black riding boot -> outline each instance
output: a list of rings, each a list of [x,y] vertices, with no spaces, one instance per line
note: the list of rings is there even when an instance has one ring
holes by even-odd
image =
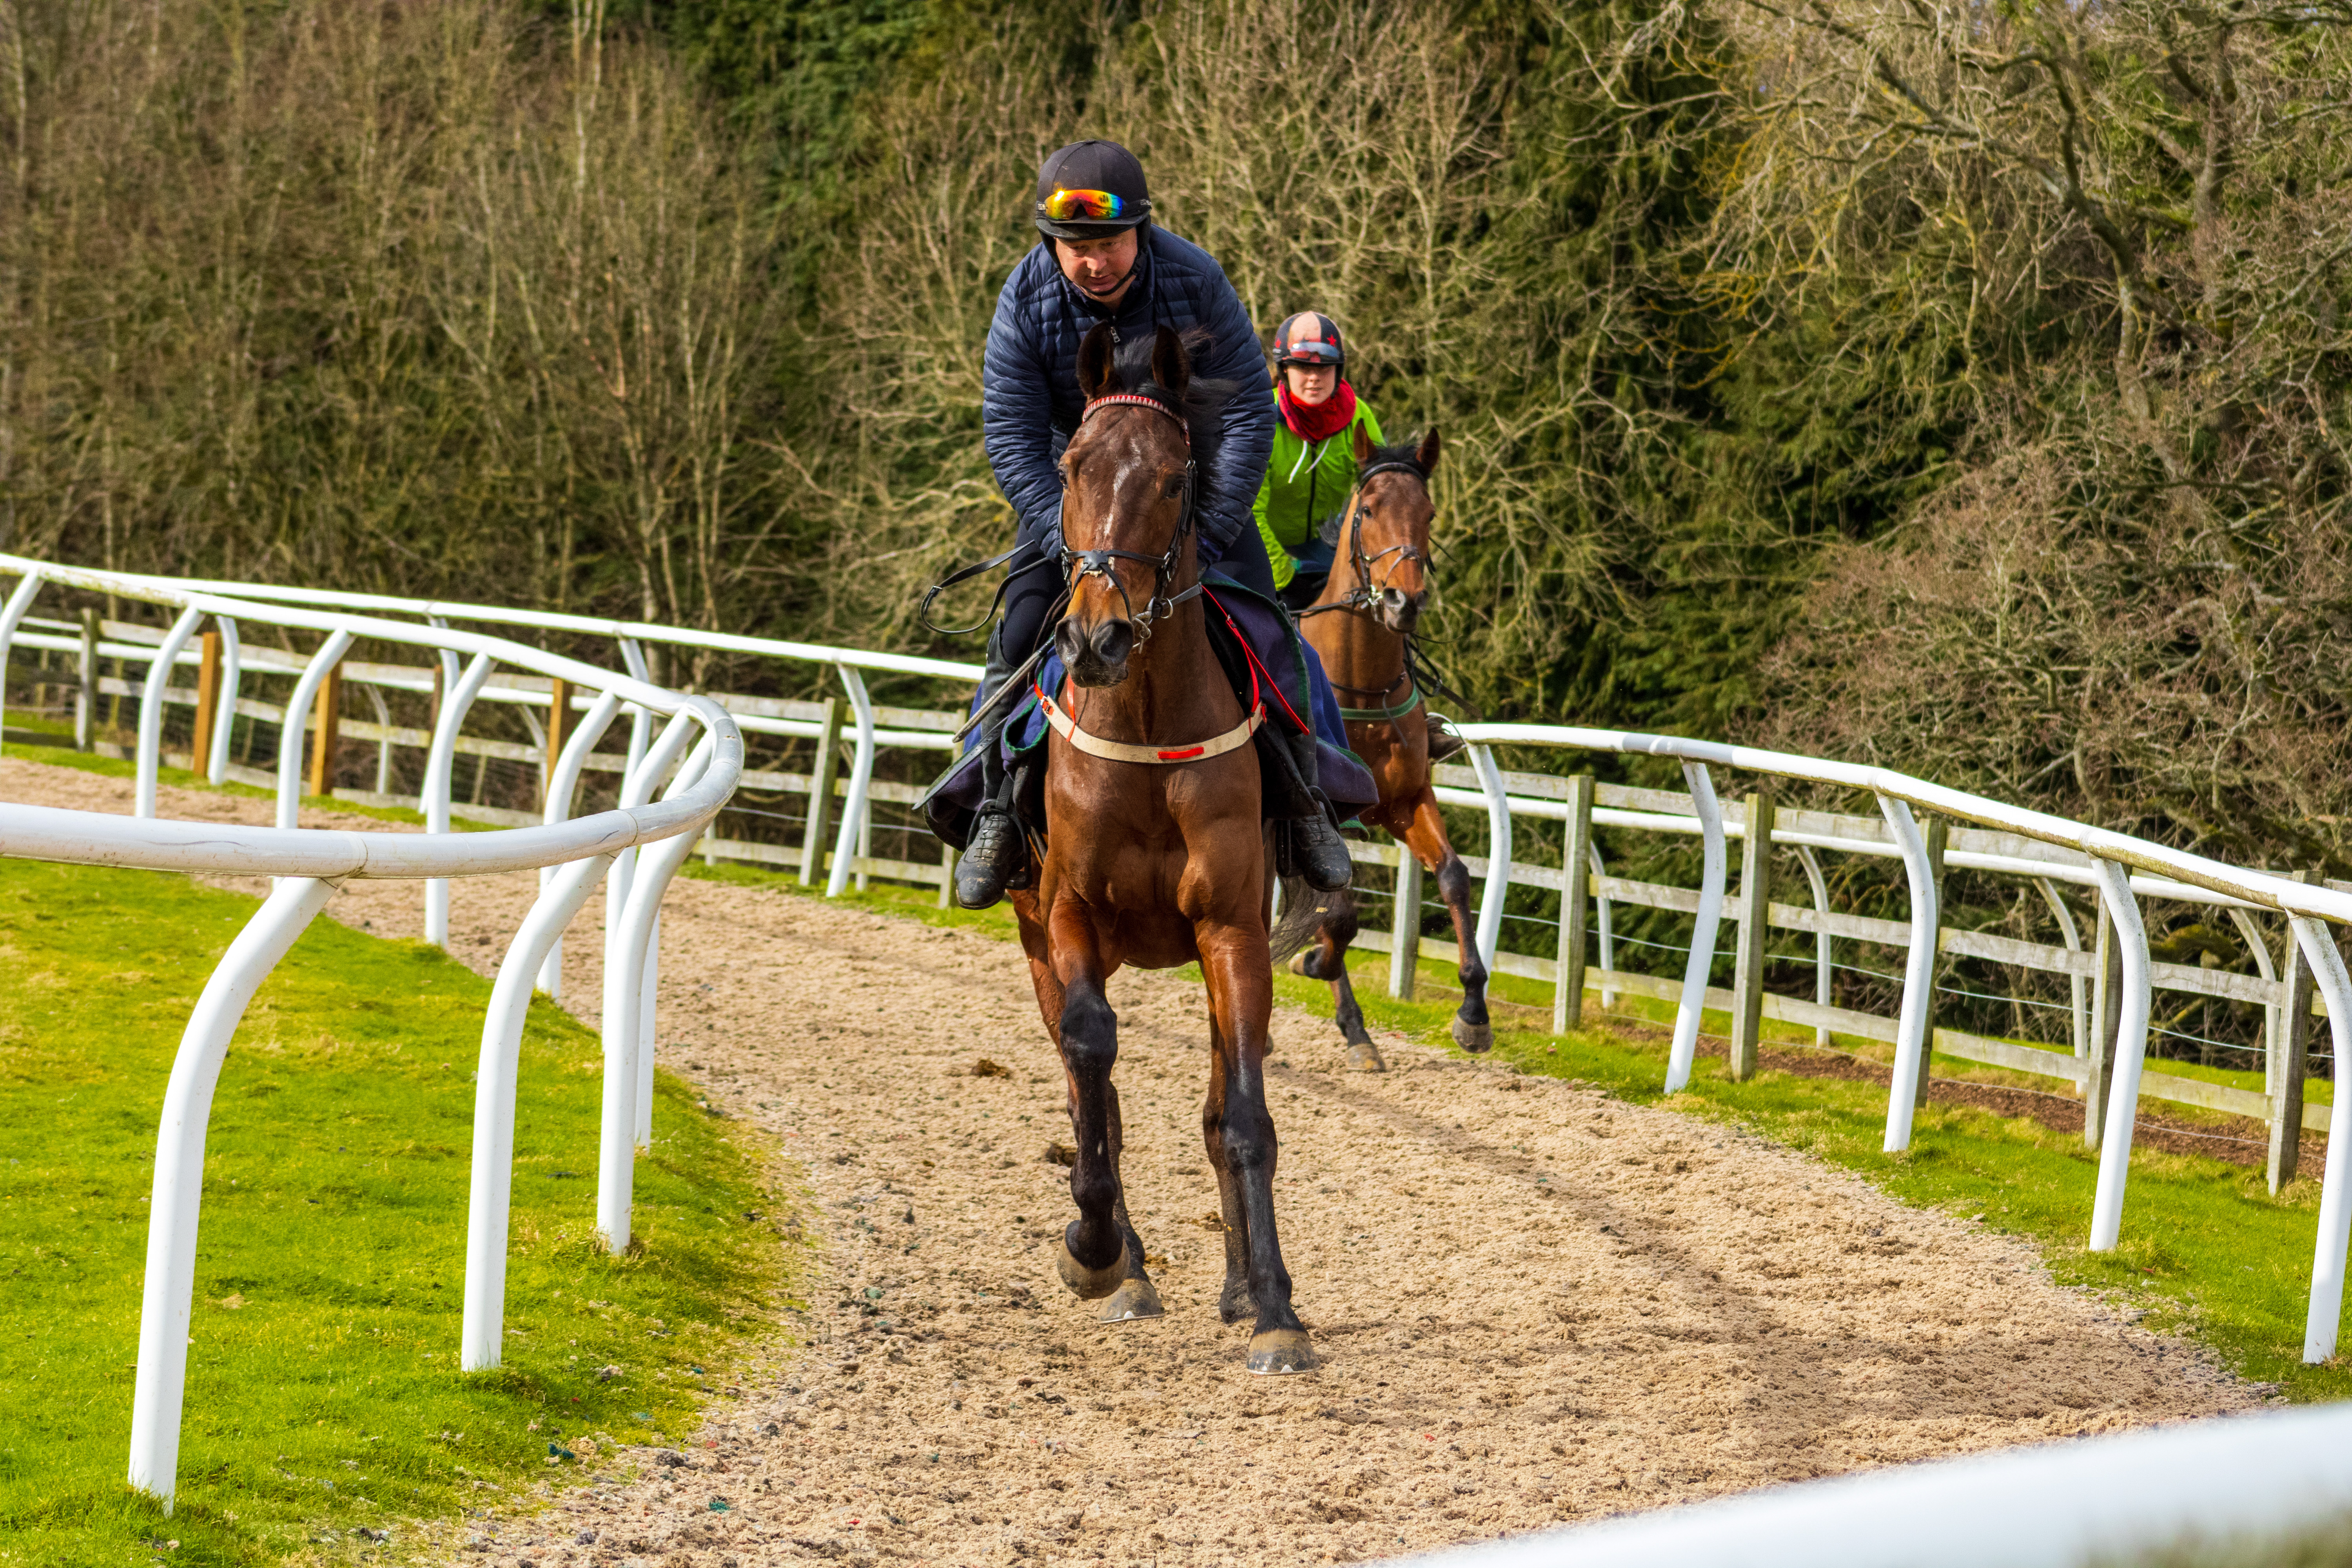
[[[1336,891],[1350,884],[1353,866],[1328,798],[1312,784],[1317,769],[1314,737],[1269,725],[1255,736],[1268,794],[1268,815],[1276,820],[1278,873],[1301,878],[1319,891]]]
[[[1451,721],[1441,715],[1424,710],[1428,738],[1428,761],[1433,764],[1443,761],[1460,752],[1467,743],[1451,729]]]
[[[972,743],[982,749],[982,773],[986,796],[964,851],[955,866],[953,891],[959,906],[977,910],[995,905],[1007,890],[1031,886],[1029,852],[1026,837],[1012,807],[1013,783],[1003,762],[1002,739],[1009,708],[992,716],[975,731]],[[1003,654],[1001,633],[991,637],[982,684],[983,695],[992,694],[1011,674],[1011,662]]]

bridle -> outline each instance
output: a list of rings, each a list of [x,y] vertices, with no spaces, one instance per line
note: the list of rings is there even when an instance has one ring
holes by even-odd
[[[1328,604],[1311,606],[1297,613],[1300,618],[1339,609],[1367,615],[1387,586],[1389,576],[1397,567],[1410,563],[1431,563],[1430,554],[1407,542],[1400,542],[1367,557],[1361,542],[1361,525],[1369,511],[1368,481],[1384,473],[1404,472],[1426,481],[1427,476],[1416,461],[1392,459],[1373,464],[1360,471],[1349,498],[1347,532],[1349,559],[1357,584],[1345,597]],[[1393,556],[1375,585],[1370,572],[1374,564]]]
[[[1197,487],[1197,463],[1192,456],[1190,426],[1181,413],[1165,399],[1142,393],[1118,393],[1094,398],[1087,404],[1079,420],[1080,427],[1097,412],[1108,407],[1129,405],[1149,408],[1175,422],[1185,437],[1187,452],[1181,514],[1166,549],[1158,555],[1116,548],[1073,550],[1066,538],[1066,507],[1057,557],[1066,579],[1065,601],[1087,576],[1100,576],[1118,591],[1139,648],[1150,640],[1155,623],[1202,592],[1200,582],[1170,596],[1168,589],[1177,571],[1182,544],[1194,527]],[[1119,559],[1142,563],[1152,566],[1155,579],[1142,614],[1138,615],[1125,586],[1112,566]]]

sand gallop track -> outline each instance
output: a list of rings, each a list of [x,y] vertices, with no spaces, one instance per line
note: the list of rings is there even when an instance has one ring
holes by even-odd
[[[1702,1121],[1394,1043],[1387,1076],[1347,1075],[1328,1023],[1278,1013],[1272,1095],[1280,1133],[1283,1244],[1324,1365],[1310,1375],[1266,1381],[1242,1372],[1246,1327],[1219,1325],[1217,1196],[1198,1138],[1206,1034],[1199,986],[1146,974],[1117,977],[1129,1202],[1169,1309],[1163,1321],[1105,1329],[1054,1278],[1054,1242],[1070,1213],[1066,1171],[1043,1154],[1066,1130],[1060,1083],[1017,951],[1007,943],[755,889],[681,881],[666,906],[660,1036],[664,1058],[729,1110],[775,1130],[822,1216],[823,1272],[803,1326],[742,1370],[743,1401],[719,1403],[687,1461],[450,1538],[454,1561],[751,1565],[802,1562],[1263,1563],[1360,1559],[1853,1468],[2244,1407],[2256,1399],[2195,1350],[2130,1327],[2095,1301],[2052,1285],[2028,1248],[1948,1216],[1906,1208],[1843,1173]],[[513,878],[457,885],[455,948],[487,967],[532,889]],[[0,795],[124,810],[127,785],[7,763]],[[413,885],[372,885],[340,895],[331,911],[384,934],[415,935],[420,900]],[[261,817],[260,805],[166,791],[166,814]],[[571,942],[569,995],[594,998],[593,941]],[[1010,1076],[975,1076],[984,1056]]]

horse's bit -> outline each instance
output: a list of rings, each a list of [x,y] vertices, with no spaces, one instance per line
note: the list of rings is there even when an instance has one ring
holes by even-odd
[[[1149,641],[1156,622],[1203,591],[1199,582],[1170,597],[1166,591],[1177,570],[1181,549],[1194,522],[1198,467],[1191,453],[1191,431],[1181,414],[1162,398],[1139,393],[1122,393],[1100,396],[1087,403],[1079,425],[1104,407],[1131,405],[1150,408],[1174,421],[1186,437],[1187,455],[1181,516],[1165,551],[1157,556],[1139,552],[1111,548],[1078,551],[1068,546],[1066,525],[1057,556],[1069,591],[1088,576],[1101,576],[1118,591],[1139,647]],[[1155,579],[1143,613],[1137,616],[1131,599],[1112,566],[1117,560],[1138,561],[1153,566]]]

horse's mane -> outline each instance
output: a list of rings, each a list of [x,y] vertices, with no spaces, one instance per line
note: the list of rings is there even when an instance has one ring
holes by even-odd
[[[1150,364],[1157,334],[1135,333],[1119,342],[1113,351],[1112,368],[1117,384],[1130,392],[1153,396],[1175,408],[1184,419],[1195,447],[1214,439],[1222,411],[1242,389],[1240,382],[1192,376],[1180,397],[1154,380]],[[1212,332],[1197,326],[1180,334],[1188,357],[1196,365],[1205,357],[1214,342]]]
[[[1416,440],[1410,439],[1391,445],[1374,447],[1369,459],[1360,466],[1360,472],[1382,464],[1400,464],[1411,468],[1426,480],[1429,475],[1422,469],[1418,455],[1419,444]]]

